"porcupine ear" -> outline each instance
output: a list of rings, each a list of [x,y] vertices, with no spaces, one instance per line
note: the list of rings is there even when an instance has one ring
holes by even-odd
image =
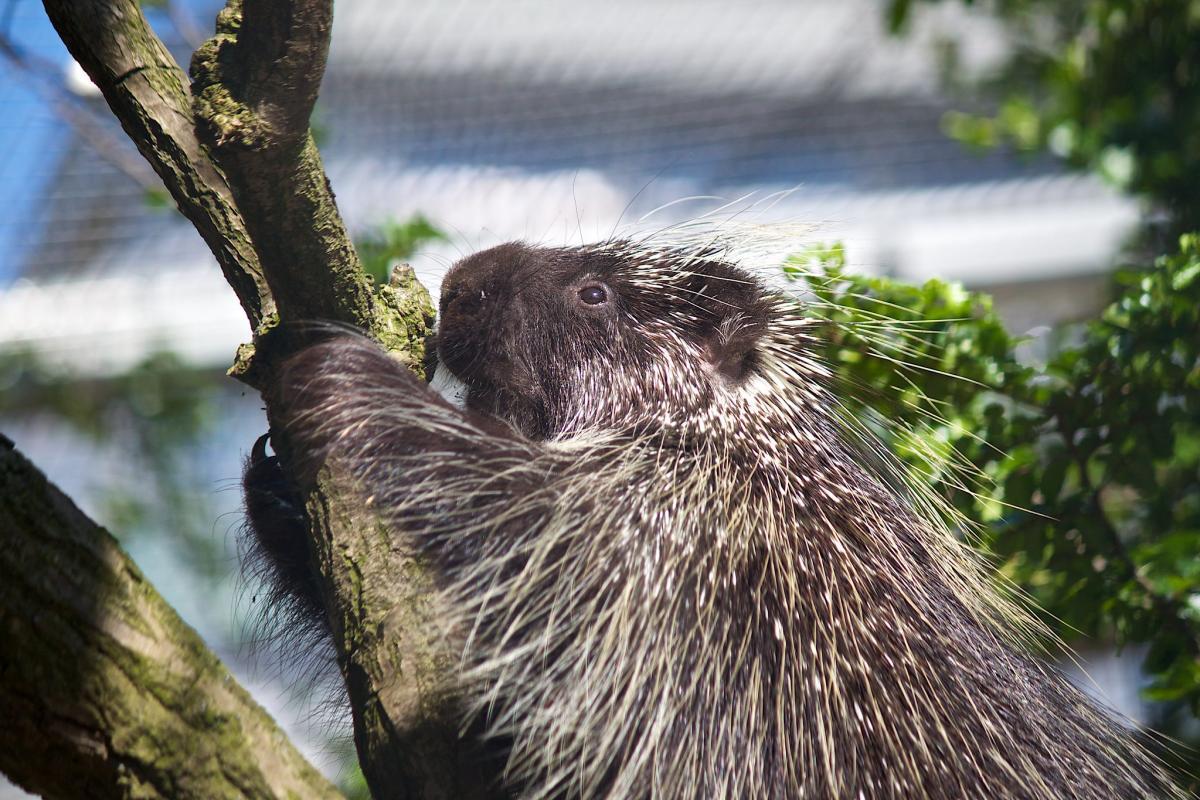
[[[703,332],[706,342],[706,355],[717,372],[732,383],[739,383],[752,371],[757,360],[757,344],[767,329],[768,315],[767,305],[757,281],[742,271],[721,262],[707,262],[691,275],[687,289],[691,304],[704,310],[708,324]]]
[[[758,319],[740,312],[726,316],[718,326],[713,337],[708,344],[708,355],[718,373],[732,383],[739,383],[751,373],[757,361],[757,353],[756,346],[765,329],[765,319]]]

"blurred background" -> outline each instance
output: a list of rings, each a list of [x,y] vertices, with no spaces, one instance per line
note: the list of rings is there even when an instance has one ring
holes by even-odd
[[[1056,357],[1095,338],[1088,324],[1124,295],[1113,275],[1179,252],[1176,235],[1196,226],[1200,5],[1195,2],[778,0],[732,3],[725,0],[355,0],[337,5],[331,56],[313,125],[337,199],[368,268],[381,277],[395,259],[410,261],[434,294],[444,269],[465,253],[508,239],[566,245],[661,229],[711,214],[734,214],[759,225],[801,226],[814,244],[799,257],[829,269],[879,278],[851,288],[896,300],[898,288],[935,278],[988,294],[992,302],[939,283],[906,306],[945,320],[952,300],[983,324],[950,331],[966,374],[981,363],[1032,393],[1046,391],[1037,376],[1055,375],[1080,392]],[[0,429],[89,513],[116,534],[160,590],[330,774],[352,785],[342,719],[286,688],[296,677],[247,648],[245,622],[256,590],[240,580],[236,552],[240,462],[265,424],[258,398],[223,373],[251,330],[213,259],[62,47],[36,0],[0,1]],[[991,499],[1064,516],[1069,492],[1101,498],[1130,564],[1116,577],[1072,539],[1073,562],[1058,561],[1053,531],[1021,539],[1023,522],[990,507],[977,514],[1006,573],[1050,608],[1110,705],[1184,740],[1196,734],[1196,496],[1196,438],[1194,350],[1183,348],[1178,391],[1155,384],[1146,402],[1169,424],[1167,449],[1146,455],[1149,475],[1182,475],[1151,514],[1137,511],[1147,492],[1121,493],[1092,474],[1125,450],[1097,434],[1096,459],[1056,467],[1054,446],[1035,447],[1015,462],[967,455],[1001,487]],[[181,63],[210,32],[218,4],[205,0],[144,0],[143,8]],[[1190,316],[1145,346],[1149,352],[1175,352]],[[1023,418],[996,436],[1022,434],[1040,442],[1048,428]],[[962,402],[985,418],[990,401],[974,392]],[[1137,434],[1138,418],[1092,426]],[[1003,338],[980,349],[984,329]],[[1171,291],[1192,294],[1190,277]]]

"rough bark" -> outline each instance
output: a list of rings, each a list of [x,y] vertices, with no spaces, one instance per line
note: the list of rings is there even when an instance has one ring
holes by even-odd
[[[225,171],[264,268],[282,323],[315,319],[348,322],[373,335],[417,370],[433,304],[410,270],[397,272],[379,297],[373,296],[340,216],[308,126],[325,65],[332,19],[330,0],[283,2],[232,0],[218,17],[216,36],[196,51],[191,67],[198,129],[214,158]],[[306,487],[315,565],[323,575],[327,606],[354,715],[356,743],[364,773],[375,797],[471,798],[486,795],[487,779],[459,741],[451,656],[431,622],[426,576],[399,539],[382,530],[328,474],[321,486]],[[269,375],[263,385],[270,418],[273,411]],[[279,448],[286,464],[287,441]]]
[[[45,8],[65,45],[101,92],[130,138],[163,181],[184,216],[190,220],[211,249],[255,329],[275,309],[248,234],[222,172],[214,166],[197,139],[190,109],[190,89],[185,75],[147,23],[136,0],[45,0]]]
[[[0,553],[0,721],[0,769],[24,789],[52,798],[333,798],[339,793],[294,749],[283,733],[145,579],[111,535],[93,522],[0,436],[0,528],[5,538]]]
[[[259,336],[239,352],[232,373],[263,391],[270,419],[273,362],[303,339],[304,328],[282,324],[317,319],[349,323],[362,329],[419,372],[432,314],[430,298],[409,270],[397,270],[390,285],[375,291],[362,273],[307,126],[324,68],[332,16],[332,0],[231,0],[217,18],[217,34],[197,51],[192,60],[193,93],[132,0],[43,0],[53,22],[71,51],[100,87],[114,113],[217,256]],[[375,797],[469,798],[490,796],[497,790],[460,737],[452,655],[431,622],[426,574],[398,536],[381,530],[332,475],[325,474],[319,486],[305,487],[312,525],[310,541],[352,706],[359,758]],[[286,440],[280,450],[287,465]]]
[[[413,547],[377,522],[356,494],[346,490],[339,477],[325,470],[319,480],[323,491],[311,493],[307,506],[315,531],[316,562],[333,590],[329,605],[333,626],[343,657],[343,669],[355,716],[356,743],[364,773],[375,798],[422,798],[426,800],[468,800],[507,797],[497,779],[496,766],[476,742],[459,736],[463,718],[452,679],[458,662],[434,624],[436,616],[429,577]]]
[[[332,19],[332,3],[328,0],[284,2],[232,0],[218,16],[216,35],[197,50],[192,61],[197,129],[226,174],[266,273],[267,280],[283,320],[335,320],[371,330],[375,314],[371,293],[337,209],[308,125],[325,65]]]

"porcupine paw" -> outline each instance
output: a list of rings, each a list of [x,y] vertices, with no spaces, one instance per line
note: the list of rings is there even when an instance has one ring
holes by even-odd
[[[293,606],[290,610],[314,622],[323,621],[319,592],[310,561],[306,517],[301,496],[285,472],[277,455],[267,454],[267,444],[271,435],[269,431],[257,439],[246,462],[242,478],[246,524],[243,539],[245,559],[251,574],[265,582],[268,607],[280,602]]]

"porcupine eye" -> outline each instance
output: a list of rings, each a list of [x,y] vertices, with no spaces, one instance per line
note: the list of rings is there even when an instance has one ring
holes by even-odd
[[[600,305],[608,301],[607,293],[604,287],[594,285],[582,288],[578,293],[579,298],[584,304],[593,306]]]

